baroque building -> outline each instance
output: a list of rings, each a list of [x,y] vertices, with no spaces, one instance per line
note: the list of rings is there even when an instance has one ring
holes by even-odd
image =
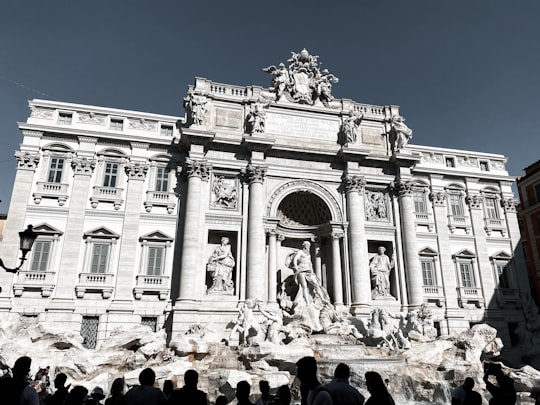
[[[427,305],[433,313],[434,325],[442,335],[467,329],[474,323],[487,322],[496,328],[506,344],[523,316],[521,300],[529,291],[512,188],[513,178],[506,172],[504,155],[411,145],[412,133],[395,105],[380,106],[333,98],[331,88],[339,80],[326,70],[319,70],[317,58],[303,49],[287,62],[265,69],[272,77],[272,87],[227,85],[196,77],[184,100],[187,115],[179,117],[43,100],[30,100],[30,117],[18,126],[24,138],[16,154],[18,168],[0,254],[6,264],[17,262],[18,232],[31,223],[38,236],[28,261],[16,275],[0,272],[0,319],[32,315],[83,335],[91,348],[120,325],[144,324],[178,334],[199,322],[228,338],[240,306],[246,302],[292,313],[297,299],[308,289],[323,287],[333,308],[364,320],[375,307],[398,313]],[[310,327],[313,332],[326,330],[317,321]]]

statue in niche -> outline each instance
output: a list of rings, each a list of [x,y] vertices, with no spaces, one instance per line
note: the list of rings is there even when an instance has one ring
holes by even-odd
[[[244,342],[247,346],[257,346],[264,341],[264,333],[259,322],[256,318],[253,312],[258,307],[258,302],[252,299],[247,299],[244,303],[240,304],[238,316],[232,329],[229,335],[229,341],[231,340],[234,333],[238,332],[243,336]]]
[[[192,124],[199,125],[203,125],[204,118],[206,111],[207,98],[205,96],[195,95],[192,90],[190,90],[187,99],[185,103],[185,107],[187,108],[191,122]]]
[[[387,208],[385,195],[383,192],[373,191],[366,191],[366,216],[367,220],[387,220],[388,218]]]
[[[213,206],[229,209],[235,209],[237,206],[237,190],[235,184],[227,183],[224,177],[220,176],[215,179],[212,186],[212,191],[214,195],[214,200],[212,203]]]
[[[392,261],[385,253],[386,249],[382,246],[378,248],[378,254],[372,258],[369,266],[372,283],[372,298],[374,299],[378,297],[391,297],[390,290],[390,273],[395,263],[395,255],[392,255]]]
[[[397,152],[404,148],[412,137],[412,130],[404,123],[405,119],[398,115],[394,115],[391,120],[393,136],[393,148],[394,152]]]
[[[251,106],[250,111],[247,117],[247,122],[249,126],[249,131],[251,134],[256,133],[262,133],[265,131],[265,127],[266,111],[265,112],[266,105],[260,102],[256,102]]]
[[[341,127],[341,139],[342,139],[341,143],[344,145],[353,144],[357,142],[358,136],[358,129],[363,116],[363,114],[358,112],[353,112],[351,116],[344,118]]]
[[[313,271],[312,262],[310,252],[311,243],[305,240],[302,244],[302,249],[295,252],[291,255],[289,267],[294,271],[295,279],[300,289],[299,293],[301,293],[306,304],[309,305],[313,303],[313,299],[310,293],[310,288],[314,293],[323,299],[327,299],[327,293],[322,291],[322,287],[316,275]]]
[[[208,292],[232,292],[234,288],[234,283],[232,279],[232,275],[235,264],[235,260],[231,252],[231,247],[229,237],[221,237],[221,244],[217,247],[215,249],[208,261],[207,267],[207,271],[211,273],[212,279],[212,286],[208,288]]]

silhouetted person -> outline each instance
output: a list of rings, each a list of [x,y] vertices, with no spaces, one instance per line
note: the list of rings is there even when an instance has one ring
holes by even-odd
[[[139,375],[139,379],[140,385],[132,388],[125,394],[125,398],[127,405],[161,405],[166,403],[166,399],[162,391],[158,388],[154,388],[155,378],[155,372],[150,368],[145,368]]]
[[[290,405],[292,399],[291,397],[291,393],[288,385],[283,385],[279,387],[277,392],[274,398],[274,405]]]
[[[88,391],[85,387],[81,386],[76,386],[71,389],[71,390],[65,400],[64,405],[81,405],[85,403],[88,392]]]
[[[7,405],[39,405],[39,398],[35,389],[28,384],[28,376],[31,366],[31,357],[23,356],[16,360],[12,369],[13,377],[1,378],[0,383],[1,403]]]
[[[110,389],[109,398],[106,398],[105,405],[126,405],[125,394],[124,396],[125,383],[124,378],[116,378],[113,382]]]
[[[64,401],[68,394],[68,389],[65,385],[67,378],[66,374],[62,373],[58,373],[55,377],[54,381],[54,385],[56,389],[54,393],[47,401],[47,405],[63,405]]]
[[[503,372],[500,364],[490,363],[485,367],[484,381],[486,385],[486,388],[492,396],[489,402],[490,405],[514,405],[516,402],[516,391],[514,387],[514,381]],[[498,386],[495,385],[489,381],[489,376],[491,375],[495,376]]]
[[[376,372],[370,371],[365,374],[367,388],[370,393],[370,398],[366,401],[365,405],[395,405],[395,403],[388,391],[386,385],[381,376],[381,375]]]
[[[482,396],[477,391],[471,390],[467,395],[464,405],[482,405],[483,401]]]
[[[163,392],[166,398],[168,398],[172,392],[173,392],[174,388],[172,380],[165,380],[163,384]]]
[[[221,395],[216,398],[215,405],[227,405],[229,402],[226,396],[225,395]]]
[[[365,400],[364,396],[355,388],[349,384],[350,370],[349,366],[343,363],[338,363],[334,372],[334,379],[329,383],[324,386],[325,388],[331,395],[334,405],[363,405]]]
[[[530,396],[530,397],[534,399],[535,401],[535,405],[540,405],[540,387],[534,387],[531,389]]]
[[[255,405],[249,401],[249,397],[251,388],[250,384],[246,381],[241,381],[237,383],[236,391],[237,405]]]
[[[471,392],[474,387],[475,383],[471,377],[466,377],[462,385],[459,386],[452,390],[451,399],[451,405],[464,405],[467,395]]]
[[[301,397],[301,405],[332,405],[333,403],[331,395],[320,383],[317,378],[317,364],[315,358],[310,356],[300,358],[297,363],[297,376],[301,383],[300,387]]]
[[[208,405],[207,395],[202,391],[197,389],[198,379],[198,375],[197,371],[193,370],[187,370],[184,375],[184,379],[185,385],[181,389],[177,389],[172,392],[168,399],[167,403],[171,405],[177,404],[204,405]]]
[[[256,401],[255,405],[265,405],[272,404],[273,402],[273,397],[270,393],[270,386],[267,380],[262,380],[260,381],[259,382],[259,388],[261,392],[261,397]]]

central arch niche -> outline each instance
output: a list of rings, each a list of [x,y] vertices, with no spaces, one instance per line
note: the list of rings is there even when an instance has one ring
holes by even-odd
[[[320,198],[311,192],[305,191],[299,191],[290,194],[283,199],[280,203],[277,210],[276,215],[281,224],[292,226],[314,226],[326,224],[332,220],[332,215],[326,203]]]

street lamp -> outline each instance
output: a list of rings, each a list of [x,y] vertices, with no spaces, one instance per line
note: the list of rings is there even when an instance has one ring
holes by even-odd
[[[8,268],[4,266],[2,259],[0,259],[0,266],[8,272],[12,273],[16,273],[22,266],[26,259],[27,254],[31,249],[38,234],[33,231],[33,225],[28,225],[27,229],[23,231],[19,232],[20,242],[20,249],[22,253],[22,257],[19,259],[21,260],[19,266],[15,268]]]

